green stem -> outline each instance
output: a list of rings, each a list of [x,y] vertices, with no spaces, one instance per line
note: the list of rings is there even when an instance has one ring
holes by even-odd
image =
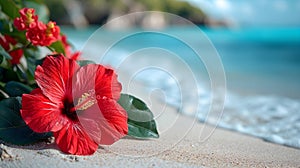
[[[0,82],[0,87],[4,88],[5,84],[6,83]]]
[[[45,46],[52,52],[55,52],[55,50],[49,46]]]
[[[9,95],[7,93],[0,89],[0,93],[6,98],[9,98]]]

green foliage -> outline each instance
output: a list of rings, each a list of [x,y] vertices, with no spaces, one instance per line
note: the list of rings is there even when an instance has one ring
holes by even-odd
[[[19,145],[23,145],[28,144],[49,138],[51,135],[51,133],[36,133],[31,130],[26,124],[22,118],[20,113],[21,105],[21,99],[20,97],[16,97],[14,98],[5,99],[1,101],[0,102],[0,138],[7,142],[8,142]]]
[[[57,41],[53,43],[48,47],[52,48],[50,49],[56,51],[58,53],[66,54],[65,53],[64,47],[61,41]]]
[[[34,82],[34,74],[37,65],[41,65],[44,58],[41,59],[37,57],[41,54],[37,48],[29,48],[24,50],[24,55],[26,59],[27,67],[26,75],[28,80],[28,83],[31,84]]]
[[[8,68],[8,61],[6,60],[11,59],[11,56],[6,52],[2,46],[0,46],[0,67],[4,68]]]
[[[19,81],[18,77],[16,73],[13,69],[8,69],[2,68],[0,67],[2,70],[1,69],[2,73],[2,77],[1,82],[4,83],[11,81]]]
[[[1,9],[3,12],[4,13],[12,19],[17,18],[15,17],[19,17],[19,13],[18,12],[20,8],[19,8],[13,0],[0,0],[0,3]]]
[[[11,82],[6,83],[4,90],[10,97],[15,97],[22,96],[22,94],[27,93],[27,94],[31,92],[32,90],[32,88],[19,82],[13,81],[9,81]]]
[[[152,113],[145,103],[139,99],[133,96],[126,94],[121,94],[121,96],[118,102],[127,112],[128,116],[128,135],[137,138],[158,138],[159,136],[156,126],[156,124],[153,117],[154,117]]]
[[[0,55],[5,58],[7,59],[11,59],[11,57],[5,50],[1,45],[0,47]],[[1,57],[0,59],[1,60]],[[0,61],[0,62],[1,62],[2,61]]]
[[[147,10],[151,10],[158,11],[166,12],[178,15],[196,23],[203,23],[203,19],[205,18],[205,14],[199,9],[191,5],[187,2],[185,2],[174,0],[150,0],[152,1],[146,0],[135,0],[138,2],[144,4],[147,8]]]
[[[35,8],[35,13],[39,16],[39,20],[45,23],[49,21],[49,11],[47,7],[42,0],[0,0],[0,29],[1,31],[0,36],[7,35],[15,39],[17,42],[10,51],[19,49],[23,50],[24,56],[25,56],[26,64],[21,63],[17,65],[13,65],[9,62],[12,59],[10,54],[0,45],[0,67],[3,68],[2,73],[2,78],[0,82],[5,83],[10,81],[14,81],[22,83],[26,85],[35,85],[34,76],[34,72],[37,65],[41,63],[41,57],[45,56],[41,56],[39,50],[40,46],[33,46],[27,39],[25,35],[25,31],[19,31],[14,27],[13,22],[15,18],[20,16],[19,14],[19,10],[24,7]],[[51,47],[53,52],[64,53],[61,42],[58,42]]]
[[[125,1],[117,0],[79,0],[80,4],[82,8],[83,14],[91,24],[104,24],[110,16],[117,14],[121,15],[133,12],[148,11],[159,11],[171,13],[185,18],[197,24],[203,24],[204,19],[206,16],[203,11],[198,8],[193,6],[187,2],[185,2],[178,0],[129,0]],[[45,2],[51,10],[55,10],[56,12],[51,14],[51,19],[52,19],[60,23],[66,24],[70,24],[70,18],[66,17],[60,17],[63,16],[68,16],[68,11],[66,7],[67,1],[63,2],[63,0],[54,0],[50,1],[45,1]]]

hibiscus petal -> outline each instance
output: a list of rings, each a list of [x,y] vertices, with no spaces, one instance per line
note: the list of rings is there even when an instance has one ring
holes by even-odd
[[[61,107],[60,107],[56,104],[52,102],[46,97],[43,95],[41,89],[40,90],[39,88],[32,91],[31,94],[23,94],[22,99],[22,104],[21,115],[25,122],[33,131],[41,133],[46,132],[53,131],[57,131],[61,129],[65,124],[67,121],[67,119],[61,115]]]
[[[72,123],[70,123],[65,126],[59,131],[53,133],[55,138],[55,141],[58,146],[63,152],[71,154],[80,155],[90,155],[94,153],[98,148],[98,144],[95,143],[88,135],[84,130],[82,126],[78,123],[79,124]]]
[[[105,96],[109,98],[114,98],[112,99],[118,100],[120,97],[120,93],[122,89],[122,85],[118,82],[116,72],[115,74],[114,70],[105,68],[104,72],[102,76],[98,75],[96,77],[96,86],[95,90],[97,95]]]
[[[79,65],[74,61],[66,58],[62,55],[55,57],[51,56],[47,56],[42,65],[37,67],[35,73],[36,82],[43,92],[44,95],[49,98],[52,102],[57,103],[62,103],[64,98],[67,96],[71,97],[72,89],[72,79],[74,72],[78,70],[79,69]]]
[[[101,144],[108,145],[112,144],[118,140],[128,134],[127,115],[126,111],[113,99],[102,99],[98,101],[98,105],[96,104],[89,108],[84,111],[79,111],[77,112],[79,120],[81,124],[85,129],[90,136],[96,143]]]
[[[80,98],[84,93],[93,92],[100,98],[104,97],[111,98],[118,100],[120,96],[120,93],[122,88],[121,84],[117,81],[117,76],[114,70],[103,67],[105,66],[94,64],[89,64],[83,67],[82,67],[77,71],[76,75],[77,76],[73,78],[73,96],[76,100],[76,98]]]

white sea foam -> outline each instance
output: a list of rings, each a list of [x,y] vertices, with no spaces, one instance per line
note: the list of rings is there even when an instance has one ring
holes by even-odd
[[[224,111],[221,119],[219,121],[220,113],[213,114],[209,114],[209,107],[211,103],[211,94],[204,88],[199,86],[199,91],[200,95],[199,100],[199,106],[198,111],[194,111],[200,122],[206,122],[210,124],[216,124],[220,127],[236,131],[258,137],[268,141],[297,148],[300,148],[300,101],[282,97],[274,96],[256,95],[258,96],[242,96],[231,92],[227,92]],[[167,75],[148,72],[147,75],[139,76],[137,79],[143,82],[150,90],[153,88],[161,88],[165,93],[165,102],[180,109],[185,114],[191,115],[190,105],[183,105],[181,108],[181,93],[180,93],[177,85]],[[190,91],[190,93],[185,95],[185,99],[189,99],[188,95],[193,99],[193,91]]]

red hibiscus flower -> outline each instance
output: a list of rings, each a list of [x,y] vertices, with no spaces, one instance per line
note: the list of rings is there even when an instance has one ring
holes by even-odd
[[[36,82],[40,88],[34,90],[29,94],[24,94],[22,98],[22,104],[21,115],[24,120],[32,130],[42,133],[52,131],[55,138],[55,142],[63,152],[72,154],[83,155],[93,154],[97,149],[99,144],[111,144],[127,134],[128,130],[127,121],[127,116],[126,112],[117,102],[120,96],[121,85],[117,80],[117,76],[113,70],[104,67],[100,65],[90,64],[81,68],[75,61],[61,55],[56,57],[50,56],[46,57],[42,65],[37,67],[35,74]]]
[[[61,36],[61,41],[65,50],[65,55],[66,57],[74,60],[78,60],[81,54],[80,52],[76,52],[72,53],[71,51],[71,47],[67,40],[67,37],[64,35]]]
[[[19,64],[20,62],[20,58],[21,58],[23,54],[23,50],[21,49],[15,49],[15,51],[13,46],[17,44],[17,41],[11,37],[7,35],[3,36],[0,36],[0,43],[3,48],[11,55],[12,59],[12,60],[9,61],[13,64]]]
[[[60,29],[56,24],[55,22],[51,22],[51,21],[46,25],[41,22],[37,22],[35,27],[28,29],[27,33],[26,31],[26,36],[29,41],[32,42],[33,45],[38,46],[36,45],[44,46],[48,46],[59,39],[60,33]]]
[[[34,14],[35,12],[35,10],[31,8],[24,8],[19,11],[21,17],[15,18],[14,23],[15,27],[19,30],[27,30],[27,29],[35,27],[38,19],[38,16]]]

